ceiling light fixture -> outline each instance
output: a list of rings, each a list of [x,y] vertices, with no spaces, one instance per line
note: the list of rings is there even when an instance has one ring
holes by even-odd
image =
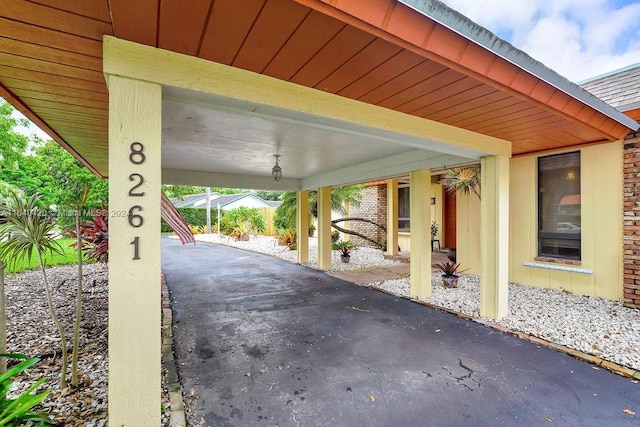
[[[281,155],[277,154],[273,156],[276,158],[276,164],[273,166],[272,171],[272,176],[275,181],[279,181],[282,177],[282,170],[279,164],[279,160],[280,156]]]

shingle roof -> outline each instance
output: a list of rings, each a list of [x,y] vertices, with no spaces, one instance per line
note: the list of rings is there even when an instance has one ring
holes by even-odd
[[[220,204],[221,207],[229,204],[245,197],[250,196],[250,193],[238,193],[240,194],[236,194],[222,195],[213,199],[212,200],[212,205],[215,205]]]
[[[606,75],[597,77],[588,81],[582,82],[581,86],[588,91],[617,109],[622,112],[640,108],[640,63],[635,65]]]
[[[222,208],[223,207],[246,197],[251,197],[259,200],[267,204],[272,205],[270,201],[265,201],[254,194],[250,193],[242,193],[225,195],[221,195],[218,193],[212,193],[211,203],[213,208],[219,204]],[[178,198],[169,199],[175,207],[194,207],[199,202],[201,202],[199,207],[205,207],[203,202],[207,194],[201,193],[199,194],[195,194],[183,196],[182,200]],[[277,207],[277,205],[273,205],[271,206]]]
[[[186,195],[181,198],[174,198],[170,199],[171,203],[177,208],[189,206],[196,202],[203,197],[205,197],[204,193],[200,194],[198,194]]]

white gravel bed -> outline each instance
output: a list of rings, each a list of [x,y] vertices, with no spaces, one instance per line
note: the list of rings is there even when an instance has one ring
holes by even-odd
[[[479,275],[462,275],[457,289],[444,289],[439,273],[433,273],[432,278],[432,296],[423,300],[436,306],[446,308],[471,316],[480,321],[490,321],[507,327],[513,330],[524,332],[640,371],[640,310],[623,307],[622,303],[601,298],[583,296],[555,289],[539,288],[517,284],[509,284],[509,314],[499,321],[479,318]],[[409,278],[404,278],[369,284],[370,286],[380,288],[397,295],[408,296],[410,287]]]
[[[219,237],[215,234],[197,234],[195,237],[197,241],[227,245],[238,248],[252,251],[280,258],[289,262],[297,263],[297,250],[290,250],[285,246],[279,246],[277,241],[274,237],[257,235],[251,235],[249,241],[238,241],[223,235]],[[332,268],[328,271],[343,271],[367,268],[385,265],[389,265],[397,263],[396,261],[384,259],[384,254],[381,250],[370,248],[360,247],[352,252],[349,263],[345,263],[341,261],[338,251],[332,251]],[[317,238],[309,238],[309,262],[304,265],[316,268],[318,263]]]

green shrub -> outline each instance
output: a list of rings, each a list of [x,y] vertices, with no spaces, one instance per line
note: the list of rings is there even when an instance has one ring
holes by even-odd
[[[206,227],[206,208],[177,208],[178,211],[182,216],[185,220],[187,224],[194,226],[202,226]],[[212,228],[217,222],[217,208],[211,208],[211,222]],[[161,222],[161,232],[165,233],[173,231],[163,219]],[[224,211],[222,211],[222,217],[224,217]]]
[[[0,425],[5,426],[16,426],[29,425],[33,426],[56,425],[45,413],[40,413],[32,412],[31,409],[45,399],[49,395],[50,389],[38,394],[31,394],[46,381],[44,378],[37,381],[20,394],[18,397],[12,399],[7,396],[13,384],[13,378],[17,376],[40,360],[34,357],[29,359],[23,354],[0,354],[0,357],[5,357],[17,359],[27,359],[14,366],[5,373],[0,376]]]
[[[296,220],[295,210],[293,210],[293,214],[291,213],[291,209],[289,205],[285,205],[285,208],[278,207],[274,213],[273,220],[274,226],[276,230],[280,230],[295,229],[297,221]],[[294,195],[296,193],[290,193]]]
[[[249,234],[264,232],[266,229],[266,221],[265,217],[258,208],[239,207],[229,211],[228,211],[221,221],[221,230],[225,233],[239,240],[248,240]]]

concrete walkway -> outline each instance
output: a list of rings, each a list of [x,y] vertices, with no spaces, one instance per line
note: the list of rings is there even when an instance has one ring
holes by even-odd
[[[410,273],[410,264],[406,263],[401,263],[397,264],[389,265],[384,266],[338,272],[327,273],[331,275],[331,276],[354,283],[361,285],[365,285],[370,283],[395,279],[409,277]]]
[[[163,239],[163,268],[173,299],[176,356],[185,395],[195,414],[194,419],[207,426],[279,425],[330,426],[425,426],[564,425],[579,426],[638,425],[638,415],[628,415],[623,408],[640,413],[640,385],[570,357],[463,319],[344,281],[313,270],[269,257],[221,246],[203,244],[182,246],[174,240]]]
[[[409,253],[407,252],[396,257],[396,259],[401,259],[402,263],[391,265],[387,265],[378,267],[327,273],[330,275],[337,278],[361,285],[366,285],[371,283],[408,277],[410,276],[410,263]],[[435,264],[451,262],[444,252],[434,252],[432,255],[432,271],[439,271]]]

